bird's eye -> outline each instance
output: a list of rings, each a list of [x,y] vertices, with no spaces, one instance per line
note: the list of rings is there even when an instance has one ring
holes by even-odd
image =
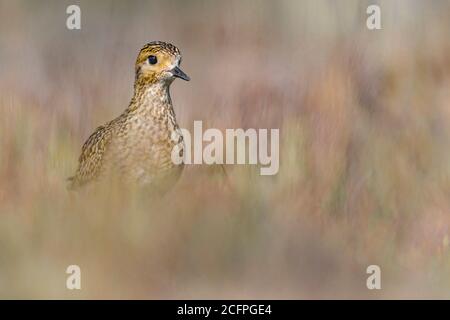
[[[150,55],[148,58],[149,63],[153,65],[157,63],[157,57],[153,55]]]

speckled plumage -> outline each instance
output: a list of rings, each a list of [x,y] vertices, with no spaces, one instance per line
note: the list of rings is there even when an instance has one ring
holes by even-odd
[[[178,151],[183,152],[184,144],[182,135],[176,120],[169,91],[169,87],[176,76],[186,80],[190,80],[178,67],[181,59],[180,50],[171,44],[162,42],[152,42],[145,45],[141,50],[136,60],[134,94],[127,109],[119,116],[105,125],[98,127],[83,145],[76,174],[70,180],[70,188],[76,188],[92,181],[97,181],[110,176],[118,177],[121,181],[137,184],[141,186],[151,186],[160,189],[165,189],[175,182],[182,170],[182,165],[177,165],[172,162],[171,155],[174,146],[178,146]],[[153,65],[148,61],[151,55],[157,57],[158,62]]]

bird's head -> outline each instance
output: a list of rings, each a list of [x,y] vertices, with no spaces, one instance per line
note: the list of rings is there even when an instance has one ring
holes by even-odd
[[[181,57],[181,53],[177,47],[169,43],[159,41],[155,41],[147,44],[141,49],[136,60],[135,70],[136,74],[136,81],[145,84],[152,84],[159,83],[170,84],[175,78],[179,78],[188,81],[191,79],[180,69]]]

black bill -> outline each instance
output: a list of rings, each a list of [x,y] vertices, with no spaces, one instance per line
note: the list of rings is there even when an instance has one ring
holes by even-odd
[[[186,81],[189,81],[190,79],[190,77],[183,72],[179,67],[175,67],[175,68],[171,70],[172,74],[176,77],[177,77]]]

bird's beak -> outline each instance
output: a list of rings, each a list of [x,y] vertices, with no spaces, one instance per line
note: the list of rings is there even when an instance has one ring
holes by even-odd
[[[191,80],[190,79],[190,77],[183,72],[177,65],[176,67],[171,70],[171,72],[174,76],[184,80],[187,81]]]

